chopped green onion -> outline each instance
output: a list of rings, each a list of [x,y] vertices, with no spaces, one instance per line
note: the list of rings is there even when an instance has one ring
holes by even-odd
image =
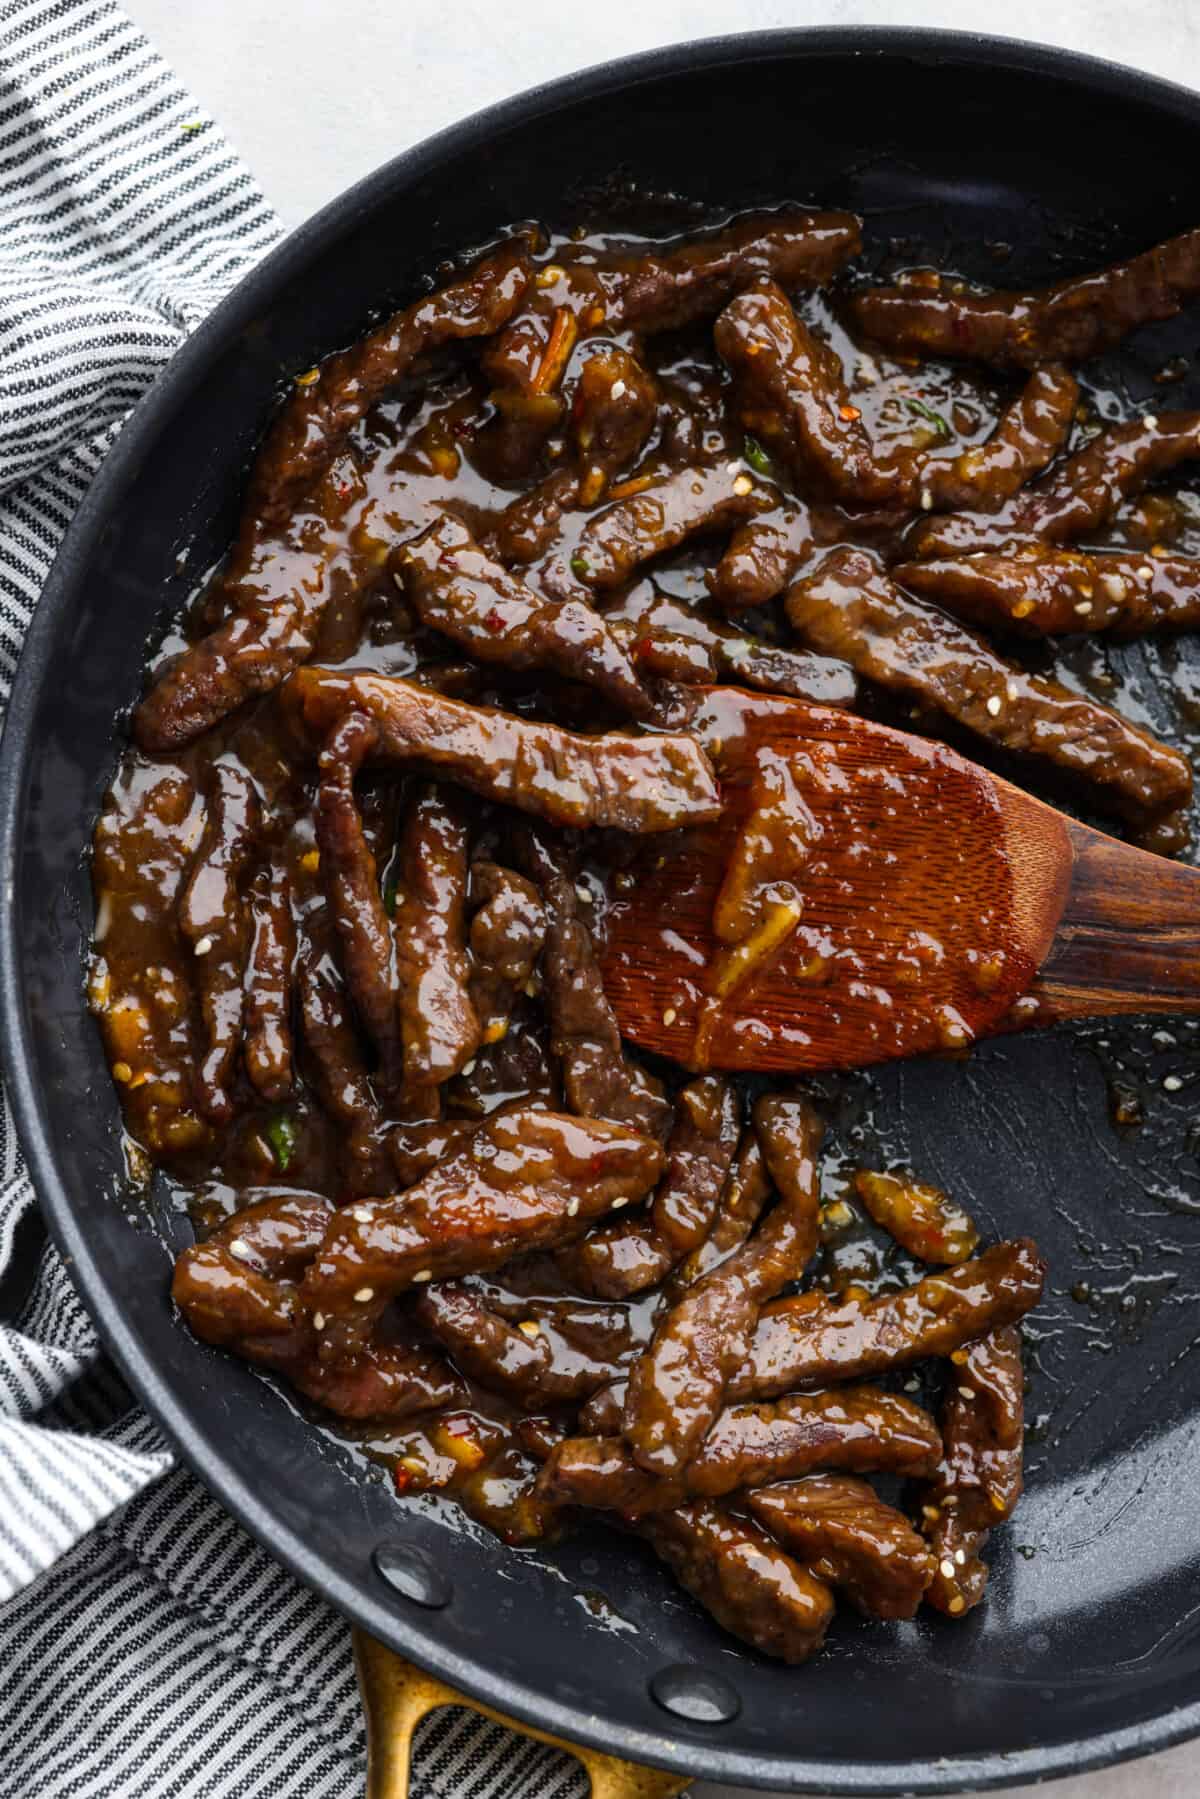
[[[393,917],[395,914],[398,896],[398,882],[394,879],[390,879],[384,884],[382,896],[384,908],[389,917]]]
[[[266,1125],[264,1133],[281,1172],[286,1171],[294,1152],[299,1134],[299,1126],[293,1115],[282,1112],[275,1115]]]
[[[569,565],[573,573],[582,578],[587,578],[591,572],[590,565],[585,557],[579,553],[571,557]]]
[[[923,418],[935,427],[944,438],[949,439],[952,435],[951,427],[943,416],[918,399],[906,398],[905,404],[912,413]]]
[[[748,434],[744,437],[743,458],[759,475],[768,476],[772,473],[772,460],[764,446],[754,437]]]

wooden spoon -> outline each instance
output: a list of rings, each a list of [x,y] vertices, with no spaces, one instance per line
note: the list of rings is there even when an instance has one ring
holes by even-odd
[[[1085,827],[943,747],[844,712],[724,687],[706,691],[694,727],[720,772],[725,809],[720,823],[653,840],[612,898],[603,963],[604,980],[625,1037],[689,1066],[782,1071],[848,1068],[965,1045],[982,1036],[1064,1019],[1128,1012],[1200,1011],[1200,871],[1171,863]],[[818,828],[797,883],[803,905],[796,928],[730,994],[715,1000],[713,906],[747,811],[764,750],[788,761]]]

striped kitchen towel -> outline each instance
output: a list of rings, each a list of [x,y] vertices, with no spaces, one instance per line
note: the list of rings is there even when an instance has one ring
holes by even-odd
[[[362,1792],[363,1741],[346,1624],[253,1544],[185,1472],[106,1362],[61,1261],[36,1230],[35,1201],[6,1104],[0,1111],[0,1799],[180,1799],[186,1795],[327,1799]],[[7,698],[21,643],[60,537],[127,413],[191,328],[278,237],[280,225],[220,132],[111,0],[0,0],[0,712]],[[585,1789],[575,1765],[462,1713],[432,1719],[421,1740],[415,1791],[427,1799],[569,1799]]]

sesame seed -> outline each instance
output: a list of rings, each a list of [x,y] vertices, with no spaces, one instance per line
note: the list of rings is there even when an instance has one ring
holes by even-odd
[[[1157,430],[1159,423],[1157,415],[1153,414],[1145,414],[1143,420],[1143,424],[1145,428],[1151,431]]]
[[[957,1566],[965,1566],[966,1562],[966,1554],[963,1549],[959,1549],[955,1552],[954,1559]]]
[[[965,1610],[966,1604],[965,1599],[961,1596],[956,1596],[949,1602],[948,1611],[954,1615],[959,1615]]]
[[[580,1207],[580,1202],[578,1198],[573,1198],[568,1201],[566,1209],[567,1215],[572,1217],[578,1214]]]
[[[374,1298],[374,1289],[368,1285],[357,1290],[354,1294],[354,1300],[358,1303],[367,1303]]]
[[[211,935],[206,935],[197,941],[194,947],[194,953],[198,956],[203,956],[210,952],[213,946],[214,941]]]
[[[1006,696],[1010,702],[1015,702],[1019,696],[1019,690],[1016,682],[1011,680],[1006,683]]]
[[[242,1239],[238,1238],[232,1241],[229,1246],[229,1251],[232,1256],[240,1261],[247,1262],[253,1259],[253,1252],[248,1244]]]
[[[1163,1078],[1162,1084],[1165,1090],[1172,1092],[1179,1091],[1183,1085],[1183,1081],[1180,1076],[1173,1074],[1169,1074]]]
[[[397,572],[393,571],[392,578],[394,586],[403,593],[405,587],[405,583],[402,576]]]
[[[927,511],[932,510],[933,502],[932,491],[927,488],[921,490],[920,497],[920,505],[922,510]]]
[[[312,1323],[315,1329],[319,1331],[325,1328],[326,1321],[325,1314],[318,1312],[313,1315]]]
[[[1085,600],[1079,602],[1073,607],[1076,614],[1083,616],[1090,614],[1093,608],[1091,601]]]
[[[359,1223],[365,1224],[371,1221],[372,1215],[369,1209],[363,1206],[355,1206],[351,1212],[351,1216]]]
[[[959,1394],[962,1398],[969,1399],[974,1399],[976,1396],[975,1390],[969,1386],[965,1385],[960,1385],[958,1389]]]
[[[613,400],[617,400],[623,397],[627,391],[627,384],[622,380],[618,380],[612,384],[610,391],[610,396]]]
[[[477,1058],[472,1057],[462,1068],[461,1073],[465,1076],[469,1076],[474,1073],[477,1065]]]
[[[611,1209],[615,1211],[620,1209],[627,1205],[628,1201],[627,1197],[621,1197],[614,1201]]]
[[[743,473],[736,477],[732,484],[734,494],[741,496],[751,493],[753,489],[753,482],[750,476]]]
[[[989,714],[993,716],[998,716],[1002,708],[1002,702],[1000,696],[996,695],[991,695],[986,702],[986,708]]]
[[[939,1567],[939,1571],[944,1578],[951,1579],[955,1576],[955,1565],[953,1560],[948,1557],[941,1561]]]
[[[432,1269],[423,1269],[416,1272],[412,1278],[414,1284],[430,1282],[432,1278]]]
[[[676,1008],[670,1007],[664,1011],[662,1018],[663,1026],[670,1027],[675,1023],[677,1016]]]

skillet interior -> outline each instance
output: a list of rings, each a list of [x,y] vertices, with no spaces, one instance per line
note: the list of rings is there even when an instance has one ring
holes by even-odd
[[[610,212],[623,181],[722,213],[787,198],[864,211],[871,236],[916,236],[935,255],[948,243],[964,272],[996,277],[984,240],[1012,242],[1005,281],[1143,246],[1197,221],[1187,182],[1200,151],[1200,100],[1164,85],[1054,53],[936,33],[781,33],[643,57],[536,93],[458,128],[381,171],[288,242],[194,338],[138,412],[76,521],[47,589],[10,712],[0,784],[0,866],[7,896],[0,952],[5,1044],[24,1136],[54,1229],[127,1376],[225,1503],[299,1573],[378,1635],[499,1708],[626,1754],[744,1783],[807,1791],[935,1792],[1030,1778],[1148,1749],[1200,1728],[1200,1622],[1191,1495],[1200,1471],[1194,1350],[1200,1186],[1187,1092],[1161,1092],[1162,1073],[1200,1074],[1200,1042],[1182,1025],[1157,1049],[1152,1026],[1082,1030],[985,1046],[966,1066],[931,1061],[845,1084],[838,1107],[844,1142],[869,1101],[893,1150],[966,1203],[989,1234],[1035,1233],[1050,1261],[1053,1289],[1036,1319],[1028,1498],[996,1549],[988,1603],[965,1624],[836,1625],[826,1654],[800,1673],[758,1659],[713,1628],[637,1545],[585,1534],[544,1556],[512,1553],[431,1499],[403,1510],[247,1367],[196,1344],[171,1317],[167,1253],[188,1239],[187,1225],[164,1209],[151,1221],[116,1202],[123,1174],[113,1100],[97,1034],[81,1007],[80,960],[91,917],[84,849],[115,755],[114,709],[134,698],[144,643],[222,549],[233,524],[243,467],[282,378],[361,331],[370,305],[406,296],[437,261],[520,217]],[[718,1670],[741,1696],[739,1717],[721,1726],[683,1723],[657,1708],[647,1680],[669,1662]],[[395,1596],[372,1571],[371,1550],[386,1540],[420,1545],[453,1583],[451,1603],[431,1613]],[[1152,1080],[1146,1127],[1121,1139],[1107,1124],[1105,1061],[1141,1058]],[[1145,335],[1127,379],[1142,396],[1149,369],[1200,344],[1196,311]],[[633,1629],[616,1633],[580,1603],[579,1590],[603,1592]],[[1200,405],[1200,375],[1171,388],[1171,405]],[[1090,1305],[1066,1290],[1090,1282]]]

